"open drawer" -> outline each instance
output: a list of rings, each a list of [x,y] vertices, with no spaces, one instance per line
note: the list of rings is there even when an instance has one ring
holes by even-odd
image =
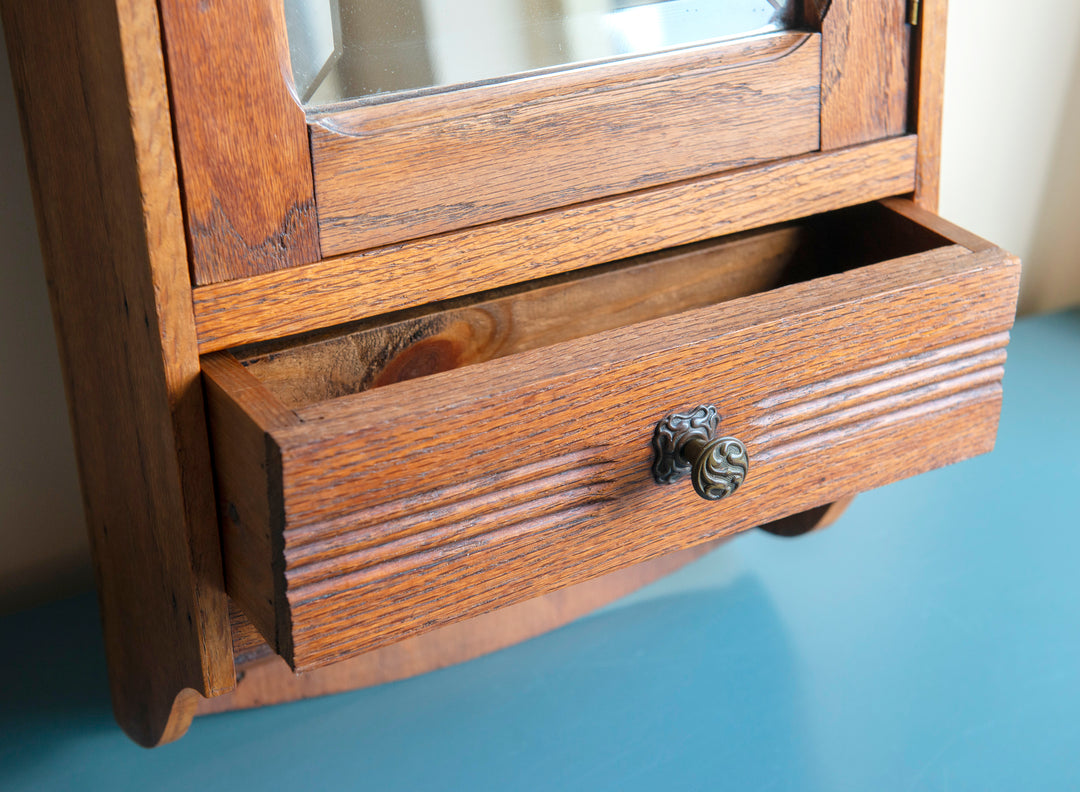
[[[270,644],[298,670],[315,667],[424,631],[990,450],[996,434],[1005,351],[1017,296],[1019,264],[1012,256],[904,201],[892,200],[633,260],[311,337],[203,358],[222,525],[227,588]],[[713,503],[698,496],[688,480],[659,485],[653,476],[654,429],[666,416],[713,404],[721,415],[718,434],[739,438],[749,456],[749,472],[735,493]]]

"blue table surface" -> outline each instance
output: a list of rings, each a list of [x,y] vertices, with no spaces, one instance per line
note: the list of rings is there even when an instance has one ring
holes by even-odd
[[[424,789],[1080,790],[1080,521],[1076,507],[1080,478],[1080,311],[1019,321],[1009,350],[1003,417],[994,453],[864,494],[830,530],[791,541],[752,531],[677,573],[561,630],[472,662],[395,684],[282,706],[197,719],[185,739],[149,752],[130,743],[112,721],[95,602],[90,594],[0,619],[0,789]]]

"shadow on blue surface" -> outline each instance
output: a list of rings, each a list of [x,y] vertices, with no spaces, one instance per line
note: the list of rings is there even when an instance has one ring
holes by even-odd
[[[676,763],[684,780],[693,781],[696,766],[706,786],[716,761],[741,769],[744,780],[788,786],[812,773],[809,750],[800,744],[793,707],[801,698],[785,632],[761,583],[745,574],[716,588],[644,599],[577,623],[544,638],[456,668],[380,688],[266,710],[199,719],[183,742],[147,753],[128,744],[111,723],[97,631],[80,626],[94,606],[84,598],[47,609],[46,618],[15,623],[16,639],[36,648],[32,658],[3,665],[7,678],[25,681],[6,701],[0,725],[4,741],[0,788],[82,787],[93,778],[111,778],[111,788],[214,787],[226,777],[262,786],[308,788],[314,767],[325,773],[316,786],[366,777],[374,786],[400,788],[604,788],[632,767],[639,782],[661,783]],[[601,734],[605,751],[596,753]]]
[[[117,728],[112,716],[100,626],[94,595],[87,594],[44,607],[6,617],[3,621],[4,651],[0,653],[0,676],[4,681],[0,699],[0,788],[5,788],[5,776],[21,763],[32,766],[46,764],[66,741],[79,741],[87,733],[112,734]]]
[[[521,646],[416,679],[312,701],[197,720],[186,739],[150,752],[137,748],[111,723],[96,612],[90,597],[62,603],[0,620],[7,649],[0,656],[5,688],[0,703],[0,789],[330,789],[739,789],[854,790],[921,789],[1080,790],[1080,585],[1078,581],[1080,461],[1080,311],[1020,322],[1010,348],[1002,423],[995,453],[865,494],[831,530],[793,541],[752,533],[599,613]]]

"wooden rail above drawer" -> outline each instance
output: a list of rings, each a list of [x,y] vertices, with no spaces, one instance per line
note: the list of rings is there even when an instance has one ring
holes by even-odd
[[[198,287],[194,291],[194,308],[201,352],[206,353],[252,342],[324,328],[421,304],[521,282],[833,210],[914,191],[917,137],[910,135],[853,147],[805,155],[579,204],[325,260],[302,267]]]

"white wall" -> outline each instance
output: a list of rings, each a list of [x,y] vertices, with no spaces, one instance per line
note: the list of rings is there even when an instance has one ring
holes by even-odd
[[[1076,0],[1026,0],[1022,3],[999,0],[950,0],[943,136],[941,214],[1019,255],[1024,260],[1021,312],[1043,312],[1080,302],[1080,3]]]
[[[941,214],[1008,248],[1025,258],[1022,308],[1040,311],[1080,302],[1080,17],[1078,0],[1029,0],[1025,3],[996,0],[951,0],[944,126]],[[90,586],[90,567],[67,419],[6,53],[0,50],[0,416],[0,613]]]

